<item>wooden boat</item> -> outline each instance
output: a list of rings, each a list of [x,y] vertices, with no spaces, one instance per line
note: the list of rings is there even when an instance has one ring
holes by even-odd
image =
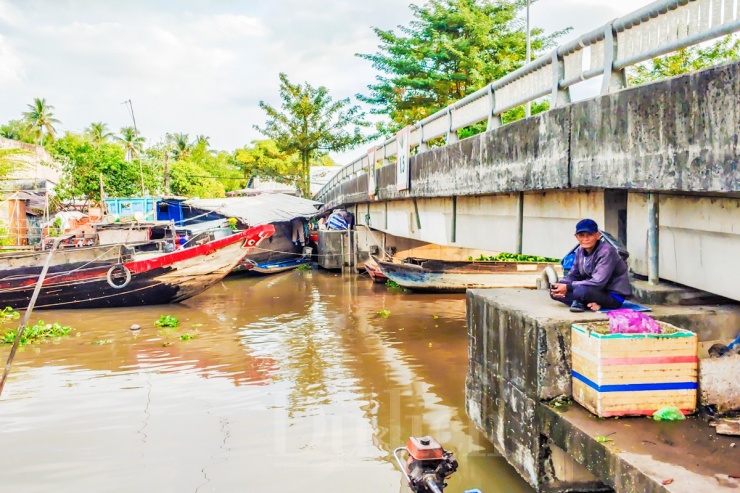
[[[187,247],[175,250],[171,243],[164,245],[170,247],[159,251],[151,251],[152,243],[136,245],[115,244],[55,251],[36,304],[37,309],[122,307],[171,303],[183,301],[204,291],[227,275],[262,239],[269,238],[275,230],[271,224],[247,229],[225,237],[215,238],[212,233],[204,232],[189,241]],[[42,251],[26,254],[12,254],[0,255],[0,306],[22,309],[28,305],[48,252]]]
[[[484,288],[536,288],[537,280],[546,266],[560,270],[559,264],[543,262],[485,261],[447,261],[419,258],[408,258],[401,262],[382,261],[373,257],[382,273],[400,286],[415,291],[463,292],[467,289]]]
[[[243,270],[251,274],[266,275],[288,271],[296,268],[301,265],[310,264],[311,260],[310,256],[306,257],[300,256],[290,258],[286,258],[261,262],[256,262],[246,257],[240,264]]]
[[[372,280],[376,283],[386,283],[388,279],[386,275],[382,272],[375,260],[371,259],[367,259],[364,263],[364,267],[366,271]]]

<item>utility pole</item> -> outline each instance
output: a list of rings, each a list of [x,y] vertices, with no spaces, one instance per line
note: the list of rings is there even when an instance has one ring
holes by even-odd
[[[170,195],[169,174],[169,146],[167,145],[165,149],[164,174],[164,187],[166,195]]]
[[[123,102],[122,104],[126,104],[129,110],[133,122],[135,134],[135,142],[139,142],[139,136],[134,114],[133,105],[132,107],[132,102],[130,99]],[[143,173],[143,168],[141,159],[142,149],[143,151],[141,144],[139,144],[138,160],[139,162],[141,185],[142,197],[146,196],[145,195],[145,189]]]

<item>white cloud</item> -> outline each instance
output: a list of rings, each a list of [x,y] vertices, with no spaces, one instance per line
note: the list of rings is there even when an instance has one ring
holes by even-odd
[[[14,6],[10,2],[6,1],[0,0],[0,22],[11,24],[21,24],[23,21],[23,16],[21,12]]]
[[[0,60],[3,60],[0,64],[0,83],[7,84],[21,81],[25,76],[23,65],[21,58],[17,55],[8,42],[1,34],[0,37]]]
[[[233,39],[253,37],[262,37],[268,34],[269,30],[260,19],[243,15],[223,14],[216,15],[199,18],[193,25],[195,32],[200,36],[204,36],[219,39]]]

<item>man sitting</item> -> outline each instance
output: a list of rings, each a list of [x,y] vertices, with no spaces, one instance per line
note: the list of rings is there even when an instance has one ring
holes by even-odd
[[[602,308],[611,309],[619,308],[627,297],[631,296],[631,288],[628,276],[628,268],[625,262],[611,245],[603,241],[596,222],[590,219],[583,219],[577,223],[575,236],[580,245],[577,249],[573,267],[561,281],[551,286],[551,299],[570,305],[570,312],[584,312],[586,307],[596,312]]]

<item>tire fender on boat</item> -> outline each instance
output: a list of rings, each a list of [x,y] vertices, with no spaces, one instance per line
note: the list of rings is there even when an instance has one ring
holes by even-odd
[[[110,268],[107,272],[106,278],[108,283],[111,287],[115,289],[119,289],[123,288],[127,286],[131,280],[131,272],[125,265],[121,264],[116,264]],[[120,270],[125,276],[125,281],[121,284],[115,284],[113,280],[113,275],[117,273]]]

